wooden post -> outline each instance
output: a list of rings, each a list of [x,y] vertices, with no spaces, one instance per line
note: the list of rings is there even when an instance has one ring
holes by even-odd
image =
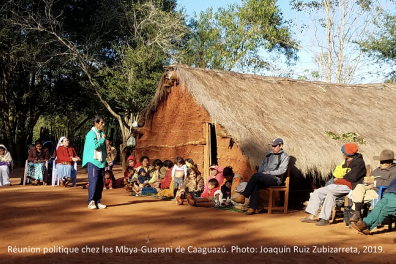
[[[209,129],[209,125],[208,123],[204,123],[203,126],[203,138],[206,139],[206,143],[204,147],[204,159],[203,163],[204,167],[203,176],[204,176],[204,180],[206,183],[208,176],[209,178],[210,157],[210,153],[209,155],[210,149],[210,138],[208,135]]]

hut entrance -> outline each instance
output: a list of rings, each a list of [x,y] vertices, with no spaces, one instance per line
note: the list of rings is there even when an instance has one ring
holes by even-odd
[[[210,141],[210,161],[210,165],[213,164],[217,164],[217,146],[216,129],[216,125],[211,123],[209,123]]]

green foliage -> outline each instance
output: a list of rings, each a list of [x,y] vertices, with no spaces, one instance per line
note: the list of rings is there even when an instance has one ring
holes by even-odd
[[[350,142],[354,142],[360,144],[366,144],[366,140],[362,137],[356,132],[349,132],[341,133],[340,135],[334,132],[329,131],[325,131],[325,134],[330,138],[336,140],[345,140]]]
[[[138,113],[146,107],[156,90],[156,86],[163,72],[163,66],[167,61],[168,57],[158,49],[141,45],[135,48],[124,45],[118,51],[122,56],[120,64],[114,67],[100,71],[101,77],[103,77],[103,85],[101,85],[100,91],[112,106],[116,109],[118,113],[123,114],[127,111],[131,113]]]
[[[394,69],[386,76],[392,81],[396,76],[396,70],[394,67],[396,60],[396,16],[394,15],[386,14],[375,22],[376,29],[373,34],[364,41],[359,42],[361,49],[379,62],[383,62],[389,65]]]
[[[236,4],[227,6],[226,8],[219,8],[215,13],[211,7],[195,16],[189,23],[190,33],[187,38],[186,53],[183,60],[184,63],[198,67],[204,67],[229,71],[235,69],[242,71],[246,69],[253,69],[253,71],[258,71],[264,68],[270,68],[270,63],[259,52],[264,50],[285,55],[289,63],[297,58],[297,44],[293,38],[289,26],[288,22],[283,19],[282,14],[276,4],[276,0],[243,0],[241,5]]]

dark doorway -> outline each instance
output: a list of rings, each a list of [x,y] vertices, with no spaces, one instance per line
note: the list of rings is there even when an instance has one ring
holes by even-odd
[[[211,140],[210,149],[210,165],[213,164],[217,164],[217,144],[216,131],[215,124],[211,124],[210,122],[210,142]]]

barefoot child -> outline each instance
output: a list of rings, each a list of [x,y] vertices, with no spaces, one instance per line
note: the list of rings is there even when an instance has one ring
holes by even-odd
[[[179,187],[180,187],[180,189],[183,184],[184,179],[187,175],[187,167],[183,158],[179,157],[176,157],[175,160],[175,165],[172,170],[173,188],[173,197],[177,196],[176,195],[176,193]]]
[[[187,195],[189,195],[194,198],[199,197],[201,196],[204,186],[204,181],[201,175],[197,175],[196,170],[193,168],[188,168],[187,171],[187,175],[188,175],[184,181],[182,186],[180,190],[180,196],[177,196],[176,199],[178,204],[181,205],[185,202],[186,202]]]
[[[201,198],[194,198],[190,195],[187,195],[188,204],[192,206],[203,207],[212,207],[216,205],[215,200],[215,192],[220,189],[219,188],[219,184],[217,180],[213,178],[208,181],[208,190],[201,195]]]

